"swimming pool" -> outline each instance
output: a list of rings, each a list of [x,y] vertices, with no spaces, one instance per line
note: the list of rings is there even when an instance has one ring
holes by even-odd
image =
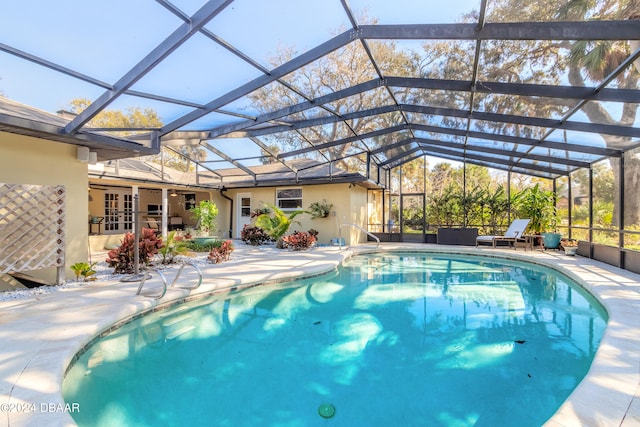
[[[177,306],[142,317],[103,338],[80,357],[63,382],[66,401],[79,402],[83,410],[74,416],[79,425],[366,425],[539,425],[552,415],[586,373],[605,327],[605,313],[593,299],[565,278],[546,268],[504,261],[488,261],[477,258],[408,253],[353,257],[338,273],[285,284],[260,287]],[[327,402],[336,408],[334,417],[323,419],[317,411]]]

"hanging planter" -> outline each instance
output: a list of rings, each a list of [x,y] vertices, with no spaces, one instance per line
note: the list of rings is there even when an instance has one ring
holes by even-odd
[[[311,219],[324,218],[328,217],[334,204],[329,203],[324,199],[320,202],[314,202],[309,206],[308,211],[311,215]]]

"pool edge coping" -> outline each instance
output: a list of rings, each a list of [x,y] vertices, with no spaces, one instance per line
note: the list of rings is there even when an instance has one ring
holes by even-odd
[[[638,415],[630,412],[632,407],[638,407],[637,391],[640,380],[640,340],[636,337],[629,342],[631,330],[639,331],[640,315],[632,316],[622,315],[633,313],[632,300],[622,297],[623,305],[619,301],[611,302],[620,291],[629,291],[622,282],[629,280],[634,287],[633,292],[637,301],[640,285],[637,281],[640,276],[585,258],[579,257],[580,265],[576,266],[575,262],[562,265],[558,256],[525,252],[457,247],[440,247],[428,245],[392,244],[381,246],[375,249],[368,245],[353,247],[337,252],[326,252],[338,255],[330,267],[312,270],[307,267],[297,266],[290,274],[267,281],[272,284],[327,273],[336,268],[351,256],[362,253],[407,251],[425,253],[453,253],[467,255],[482,255],[493,258],[532,262],[561,272],[579,283],[603,305],[609,317],[606,329],[589,372],[558,410],[545,424],[550,427],[564,426],[569,427],[587,425],[624,425],[625,419],[631,423]],[[40,401],[64,405],[62,394],[62,380],[80,351],[84,349],[107,330],[112,329],[125,318],[132,318],[161,306],[171,306],[185,299],[199,299],[213,293],[226,292],[232,289],[202,289],[201,292],[174,292],[172,298],[155,304],[147,299],[128,306],[129,315],[123,317],[121,311],[114,315],[119,318],[102,328],[94,324],[93,333],[85,331],[84,340],[80,337],[56,343],[55,349],[48,349],[59,354],[55,362],[49,360],[48,366],[56,365],[57,390],[50,390]],[[599,284],[584,278],[575,270],[586,265],[607,272],[625,280],[612,280],[612,275]],[[597,404],[603,397],[593,399],[594,395],[601,396],[608,378],[612,376],[610,371],[612,363],[626,365],[624,372],[613,376],[615,388],[607,390],[606,409]],[[19,393],[24,389],[28,390],[21,373],[13,385],[8,400],[36,401],[27,393]],[[24,418],[21,414],[7,413],[7,425],[14,427],[25,425],[36,425],[43,417]],[[52,421],[57,425],[76,425],[69,413],[49,414],[46,420],[50,426]],[[38,366],[38,358],[49,351],[44,347],[38,349],[25,364],[23,372],[32,367],[32,361]],[[611,352],[631,345],[635,346],[631,352],[621,351],[612,357]],[[260,285],[266,282],[258,280],[242,284],[243,288]]]

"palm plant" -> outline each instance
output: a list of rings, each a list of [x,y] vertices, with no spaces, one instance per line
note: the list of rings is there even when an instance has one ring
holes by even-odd
[[[303,210],[296,210],[288,215],[276,206],[272,205],[267,205],[270,210],[270,214],[262,214],[256,218],[256,226],[260,228],[275,241],[278,248],[282,248],[283,247],[281,239],[287,232],[293,223],[297,222],[292,219],[299,215],[307,212]]]
[[[514,196],[514,200],[518,212],[521,217],[530,219],[529,228],[531,231],[537,234],[550,229],[555,229],[556,221],[555,194],[551,191],[541,190],[538,183],[534,187],[530,187],[526,189]]]
[[[506,217],[506,213],[509,207],[509,200],[503,186],[499,185],[493,193],[488,193],[484,201],[488,211],[491,230],[491,234],[497,234],[497,225],[503,225]],[[499,219],[502,219],[501,224],[498,224]]]
[[[190,253],[189,249],[186,242],[180,240],[176,240],[176,231],[172,231],[168,233],[164,246],[163,245],[158,251],[162,258],[161,264],[169,264],[173,263],[176,256],[181,255],[186,255]]]
[[[475,187],[465,193],[459,194],[459,200],[463,215],[463,227],[467,227],[470,224],[479,224],[482,220],[482,206],[487,192],[478,186]]]
[[[570,85],[578,87],[587,87],[587,79],[597,83],[602,82],[616,70],[637,46],[634,40],[620,40],[616,41],[598,40],[587,41],[579,40],[563,43],[570,51],[570,60],[567,75]],[[620,2],[615,0],[570,0],[558,9],[557,18],[565,21],[591,19],[596,16],[600,19],[623,19],[636,20],[640,19],[640,6],[637,1]],[[634,123],[640,104],[636,102],[623,102],[614,114],[600,101],[587,103],[583,109],[585,116],[593,123],[628,126]],[[614,176],[614,182],[638,182],[640,160],[631,155],[625,165],[624,174],[620,176],[619,159],[613,157],[610,161]],[[638,192],[625,193],[624,208],[622,214],[623,224],[635,224],[640,218],[640,197]],[[633,67],[628,67],[614,77],[618,88],[636,88],[640,81],[640,60],[636,60]],[[603,136],[608,148],[614,148],[623,143],[631,143],[631,137],[621,137],[613,138]],[[612,217],[616,226],[619,215],[620,201],[616,199]],[[619,193],[615,190],[614,195]]]
[[[459,224],[461,219],[462,209],[460,202],[460,198],[455,189],[450,185],[443,193],[441,196],[433,196],[430,211],[434,217],[434,221],[430,221],[431,223],[435,223],[443,226],[450,227],[455,224]]]

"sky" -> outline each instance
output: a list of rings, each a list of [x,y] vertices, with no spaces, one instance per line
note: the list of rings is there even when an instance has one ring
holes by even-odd
[[[107,2],[72,0],[6,0],[0,15],[0,94],[25,104],[51,112],[69,108],[69,102],[77,97],[94,100],[104,93],[104,88],[59,73],[4,52],[1,45],[7,45],[68,68],[108,84],[115,83],[181,24],[181,20],[154,0],[111,0]],[[339,0],[236,0],[208,24],[206,28],[268,69],[274,68],[268,60],[284,47],[293,47],[299,54],[311,49],[347,28],[350,24]],[[131,89],[184,100],[197,104],[205,104],[235,88],[262,75],[260,71],[202,35],[195,35],[135,84]],[[462,14],[479,8],[480,0],[450,0],[444,4],[433,0],[349,0],[348,3],[357,19],[367,16],[382,24],[440,23],[459,22]],[[122,94],[109,108],[123,110],[131,107],[150,108],[157,112],[165,124],[191,111],[193,107],[171,104]],[[190,129],[200,128],[205,129],[229,122],[229,117],[213,113],[189,125]],[[187,14],[192,14],[204,4],[204,0],[174,0],[173,4]],[[259,149],[247,154],[246,144],[237,144],[224,150],[233,157],[259,156]],[[255,113],[243,98],[225,108],[248,114]],[[572,120],[587,120],[578,114]],[[561,140],[562,135],[558,134],[549,139]]]
[[[4,2],[0,16],[0,42],[44,59],[75,70],[107,83],[114,83],[182,22],[153,0],[112,0],[105,2],[69,0],[23,0]],[[301,53],[325,41],[340,28],[347,28],[348,22],[339,0],[236,0],[206,27],[267,67],[267,58],[277,52],[279,47],[295,42],[297,51]],[[198,103],[205,103],[224,93],[225,89],[237,86],[258,76],[260,72],[200,36],[190,40],[133,87],[143,91],[153,91],[161,86],[163,95],[185,99]],[[32,63],[0,51],[0,93],[7,97],[50,112],[66,108],[70,100],[79,97],[96,99],[104,89],[64,76]],[[461,13],[478,7],[480,0],[451,0],[446,8],[432,0],[350,0],[349,4],[357,17],[366,9],[369,16],[379,16],[381,24],[394,24],[455,21]],[[173,4],[190,15],[202,5],[204,0],[175,0]],[[148,105],[167,117],[182,114],[190,109],[158,105]],[[145,100],[124,98],[113,106],[119,108],[144,104]],[[213,92],[210,88],[212,80],[220,83]]]
[[[111,0],[107,2],[68,0],[22,0],[4,2],[0,16],[0,43],[68,68],[108,84],[112,85],[183,22],[154,0]],[[205,27],[268,69],[273,68],[267,60],[284,47],[292,47],[299,53],[303,53],[351,26],[339,0],[236,0]],[[131,89],[204,104],[259,76],[261,72],[203,36],[197,34],[134,85]],[[76,98],[96,99],[104,92],[104,88],[58,73],[29,61],[10,55],[0,49],[0,94],[17,101],[53,113],[59,110],[68,110],[70,101]],[[460,14],[479,7],[479,0],[452,0],[444,7],[432,0],[350,0],[349,5],[357,19],[374,18],[381,24],[437,23],[457,22]],[[191,111],[192,107],[180,106],[123,95],[110,105],[109,109],[125,110],[130,107],[150,108],[158,113],[164,124]],[[239,142],[227,145],[226,152],[233,157],[260,156],[256,145]],[[190,124],[189,128],[208,128],[229,122],[229,116],[213,114]],[[204,0],[174,0],[173,4],[190,16],[204,4]],[[251,113],[242,99],[230,107],[239,112]],[[258,164],[258,159],[244,164]]]

